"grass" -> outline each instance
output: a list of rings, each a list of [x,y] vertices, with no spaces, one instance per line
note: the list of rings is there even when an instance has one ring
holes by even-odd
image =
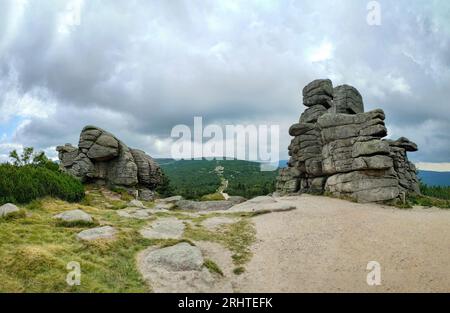
[[[22,209],[20,209],[20,210],[16,212],[12,212],[5,216],[0,217],[0,221],[8,221],[20,218],[22,218],[26,217],[26,211]]]
[[[450,200],[441,199],[433,197],[421,195],[417,195],[419,196],[414,196],[408,197],[408,201],[411,205],[415,205],[427,207],[435,207],[443,209],[450,209]]]
[[[220,193],[212,193],[214,194],[209,194],[205,195],[200,198],[200,201],[216,201],[225,200],[224,196]]]
[[[2,262],[0,269],[0,292],[145,292],[149,290],[141,278],[134,264],[134,257],[137,252],[152,244],[149,240],[141,238],[137,231],[140,223],[132,222],[126,225],[116,222],[111,212],[93,207],[73,204],[58,200],[48,199],[40,201],[40,208],[34,203],[28,215],[20,219],[0,221],[0,258]],[[111,224],[120,229],[117,239],[111,242],[97,242],[87,243],[77,240],[75,235],[84,229],[86,225],[73,225],[69,228],[57,226],[52,216],[60,212],[78,207],[90,214],[97,220]],[[81,266],[81,286],[70,286],[64,281],[69,271],[65,268],[70,261],[78,261]]]
[[[196,240],[214,241],[221,244],[232,252],[234,265],[241,268],[251,257],[250,245],[255,241],[255,231],[247,215],[235,214],[243,219],[235,224],[225,225],[217,231],[209,231],[200,226],[201,221],[217,214],[210,214],[198,217],[191,217],[180,212],[163,212],[155,214],[153,218],[172,216],[198,224],[198,228],[187,223],[185,234],[182,239],[144,239],[138,231],[152,220],[129,219],[118,216],[116,209],[126,204],[125,200],[105,197],[100,189],[88,185],[85,199],[80,203],[72,203],[48,197],[35,200],[24,206],[19,215],[0,219],[0,259],[2,263],[0,270],[0,292],[147,292],[152,290],[143,280],[137,269],[135,255],[150,246],[167,247],[182,242],[187,242],[193,246]],[[62,211],[80,209],[92,216],[96,225],[110,225],[119,230],[115,240],[86,242],[76,239],[76,233],[93,226],[84,224],[62,225],[52,217]],[[66,277],[70,271],[66,267],[71,260],[81,264],[81,284],[77,286],[69,286],[66,282]],[[204,266],[210,271],[223,276],[222,271],[213,260],[205,259]]]
[[[202,227],[198,227],[187,224],[184,236],[189,239],[196,240],[212,241],[221,244],[232,252],[232,257],[234,265],[243,265],[251,259],[252,254],[250,248],[256,237],[256,232],[253,226],[249,220],[244,219],[233,224],[225,225],[218,230],[212,231],[206,229]]]
[[[220,275],[220,276],[224,276],[224,275],[222,271],[218,265],[213,261],[209,259],[205,259],[204,262],[203,266],[207,268],[211,273],[216,273]]]
[[[239,267],[234,268],[233,272],[235,275],[239,275],[245,272],[245,268],[241,266]]]

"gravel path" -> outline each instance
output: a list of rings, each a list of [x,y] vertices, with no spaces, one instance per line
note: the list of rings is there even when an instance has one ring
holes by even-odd
[[[257,231],[258,242],[253,246],[254,257],[246,266],[247,271],[234,280],[234,290],[241,292],[421,292],[441,291],[450,293],[450,210],[428,209],[405,210],[371,204],[360,204],[324,197],[303,195],[291,199],[298,209],[293,211],[265,214],[253,218]],[[369,261],[378,261],[381,266],[381,286],[369,286],[366,282],[366,277],[369,272],[366,268]]]

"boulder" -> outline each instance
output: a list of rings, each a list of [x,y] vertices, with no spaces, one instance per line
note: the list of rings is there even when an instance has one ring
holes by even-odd
[[[153,190],[161,183],[162,172],[158,164],[149,156],[140,150],[130,148],[112,134],[102,129],[95,126],[85,126],[81,132],[78,147],[74,147],[69,144],[57,147],[61,169],[84,182],[99,183],[114,186],[124,187],[128,189],[133,188],[137,190],[140,199],[148,201],[154,199],[154,194]]]
[[[150,247],[138,255],[138,268],[144,279],[152,288],[153,292],[232,292],[233,288],[229,280],[215,273],[211,273],[204,265],[205,261],[202,252],[198,247],[185,243],[179,243],[173,246],[157,249]]]
[[[149,210],[136,207],[128,207],[124,209],[122,209],[117,211],[117,213],[120,217],[144,220],[152,218],[152,215],[150,211],[149,213]]]
[[[182,210],[197,211],[209,211],[226,210],[233,206],[235,204],[234,202],[229,200],[209,201],[200,201],[184,200],[180,200],[175,203],[175,207],[178,209]]]
[[[13,214],[20,212],[20,210],[18,207],[11,203],[7,203],[1,206],[0,207],[0,217],[6,217]]]
[[[301,124],[310,123],[315,123],[319,117],[327,112],[327,108],[325,106],[321,105],[316,105],[306,109],[301,116],[299,120],[300,125]]]
[[[152,239],[177,239],[181,238],[184,232],[185,227],[184,223],[176,218],[161,218],[154,222],[150,225],[140,230],[140,234],[145,238]]]
[[[168,271],[173,271],[177,272],[182,271],[200,271],[202,268],[204,262],[202,254],[199,248],[192,246],[188,243],[180,243],[173,246],[168,247],[153,251],[146,256],[145,260],[146,262],[158,267],[161,267]]]
[[[332,100],[333,94],[333,88],[331,80],[327,79],[319,79],[313,81],[303,88],[302,95],[303,93],[303,101],[304,105],[310,107],[316,105],[321,105],[327,108],[331,107]]]
[[[116,229],[110,226],[105,226],[101,227],[98,227],[82,231],[81,232],[77,234],[77,238],[81,240],[88,241],[103,239],[114,239],[115,236],[117,232]]]
[[[86,155],[91,159],[98,161],[106,161],[114,158],[119,155],[119,144],[118,140],[113,137],[112,135],[104,133],[105,134],[100,135],[94,143],[89,149]]]
[[[130,207],[145,208],[147,207],[141,202],[141,201],[134,199],[132,200],[126,204]]]
[[[347,85],[342,85],[334,88],[333,93],[333,104],[336,109],[336,113],[345,113],[352,114],[363,113],[364,109],[363,100],[361,95],[357,89],[351,86]]]
[[[391,146],[398,147],[405,149],[405,151],[412,152],[418,151],[418,149],[417,144],[404,137],[400,137],[400,138],[394,141],[392,140],[386,140]]]
[[[63,212],[53,216],[53,218],[59,220],[63,222],[72,223],[93,223],[93,219],[90,215],[83,211],[78,209],[74,210],[71,210]]]

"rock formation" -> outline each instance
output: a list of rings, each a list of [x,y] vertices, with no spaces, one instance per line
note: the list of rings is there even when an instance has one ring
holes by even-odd
[[[308,107],[301,116],[299,122],[290,127],[289,134],[294,137],[288,149],[290,158],[288,167],[281,169],[277,182],[277,190],[283,194],[300,192],[317,193],[326,192],[336,196],[350,197],[360,202],[375,202],[404,198],[406,194],[420,193],[418,181],[414,165],[408,161],[406,151],[417,151],[417,145],[403,137],[395,141],[381,139],[388,134],[384,123],[385,115],[381,109],[365,112],[362,96],[354,87],[346,85],[334,87],[329,79],[320,79],[312,82],[303,89],[303,104]]]
[[[137,190],[139,198],[143,200],[149,200],[153,198],[153,190],[161,183],[161,171],[159,165],[149,156],[140,150],[130,148],[125,144],[110,133],[104,130],[94,126],[87,126],[81,131],[78,147],[67,144],[63,146],[58,146],[56,150],[59,152],[60,166],[63,170],[85,182],[89,182],[106,184],[110,186],[116,186],[123,187],[129,190]]]

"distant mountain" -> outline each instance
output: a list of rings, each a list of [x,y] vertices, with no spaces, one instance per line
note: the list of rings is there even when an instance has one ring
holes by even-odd
[[[438,172],[430,171],[418,170],[418,175],[422,182],[430,186],[450,186],[450,172]]]

